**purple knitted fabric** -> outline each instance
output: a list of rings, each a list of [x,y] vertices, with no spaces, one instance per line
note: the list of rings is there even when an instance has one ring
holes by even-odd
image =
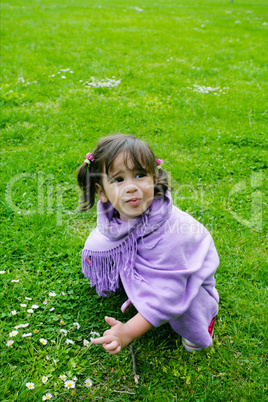
[[[212,318],[217,314],[219,297],[215,287],[214,274],[220,262],[210,233],[196,220],[173,205],[171,195],[167,192],[164,200],[154,200],[150,206],[143,215],[128,222],[123,222],[116,217],[116,212],[110,203],[98,202],[97,210],[98,214],[97,225],[87,240],[82,255],[82,270],[86,277],[90,279],[91,286],[95,286],[99,295],[105,295],[118,289],[120,279],[129,298],[139,313],[154,326],[159,326],[168,322],[176,332],[200,347],[208,347],[213,342],[207,330]]]

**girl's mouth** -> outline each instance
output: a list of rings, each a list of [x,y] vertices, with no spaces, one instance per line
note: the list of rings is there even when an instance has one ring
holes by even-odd
[[[133,206],[138,206],[140,204],[141,200],[140,198],[133,198],[129,200],[128,199],[127,204],[129,204]]]

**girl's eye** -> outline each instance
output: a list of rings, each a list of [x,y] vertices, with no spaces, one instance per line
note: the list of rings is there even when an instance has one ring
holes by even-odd
[[[112,182],[113,183],[119,183],[123,181],[123,178],[121,177],[117,177],[113,179]]]
[[[136,178],[142,178],[146,176],[146,173],[137,173],[136,176]]]

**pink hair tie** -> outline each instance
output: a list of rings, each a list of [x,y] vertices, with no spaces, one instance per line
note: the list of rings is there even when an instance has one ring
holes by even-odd
[[[156,162],[158,166],[157,165],[158,170],[161,166],[162,163],[163,165],[164,161],[165,160],[160,159],[156,159]]]
[[[93,154],[89,153],[86,155],[86,161],[85,159],[84,163],[90,164],[90,162],[92,162],[96,159],[91,155]]]

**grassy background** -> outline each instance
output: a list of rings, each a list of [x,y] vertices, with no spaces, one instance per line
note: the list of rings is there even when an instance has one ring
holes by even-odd
[[[2,3],[1,133],[1,269],[6,272],[1,275],[0,373],[3,380],[0,390],[2,401],[39,401],[46,392],[52,392],[55,401],[98,400],[103,401],[131,400],[154,401],[263,401],[267,400],[267,128],[267,63],[264,37],[267,33],[267,3],[259,1],[188,0],[172,1],[107,1],[12,0]],[[139,385],[134,384],[128,347],[118,356],[112,357],[97,347],[83,348],[83,339],[89,339],[90,331],[104,332],[104,314],[123,320],[119,308],[124,296],[99,299],[81,272],[81,249],[96,219],[96,213],[82,214],[77,212],[79,194],[75,181],[75,171],[100,137],[116,132],[131,133],[148,142],[158,157],[165,160],[165,168],[170,174],[176,204],[208,227],[214,238],[221,261],[216,277],[221,301],[213,347],[199,354],[188,355],[168,325],[153,330],[134,343],[140,377]],[[34,333],[30,339],[21,337],[22,329],[8,349],[6,343],[14,326],[26,322],[30,325],[25,331]],[[114,88],[86,88],[92,77],[97,81],[114,77],[122,82]],[[75,390],[66,390],[59,378],[61,374],[78,378]],[[20,303],[38,304],[39,308],[29,317]],[[59,332],[61,327],[69,331],[68,337],[76,343],[70,347]],[[82,385],[87,377],[93,380],[93,388],[87,389]],[[35,390],[27,390],[25,382],[35,382]],[[80,322],[80,330],[72,330],[72,322]],[[48,375],[49,381],[42,385],[41,375]],[[38,340],[43,337],[49,341],[43,347]],[[200,87],[209,88],[208,93],[200,93]],[[57,297],[47,296],[53,290]]]

